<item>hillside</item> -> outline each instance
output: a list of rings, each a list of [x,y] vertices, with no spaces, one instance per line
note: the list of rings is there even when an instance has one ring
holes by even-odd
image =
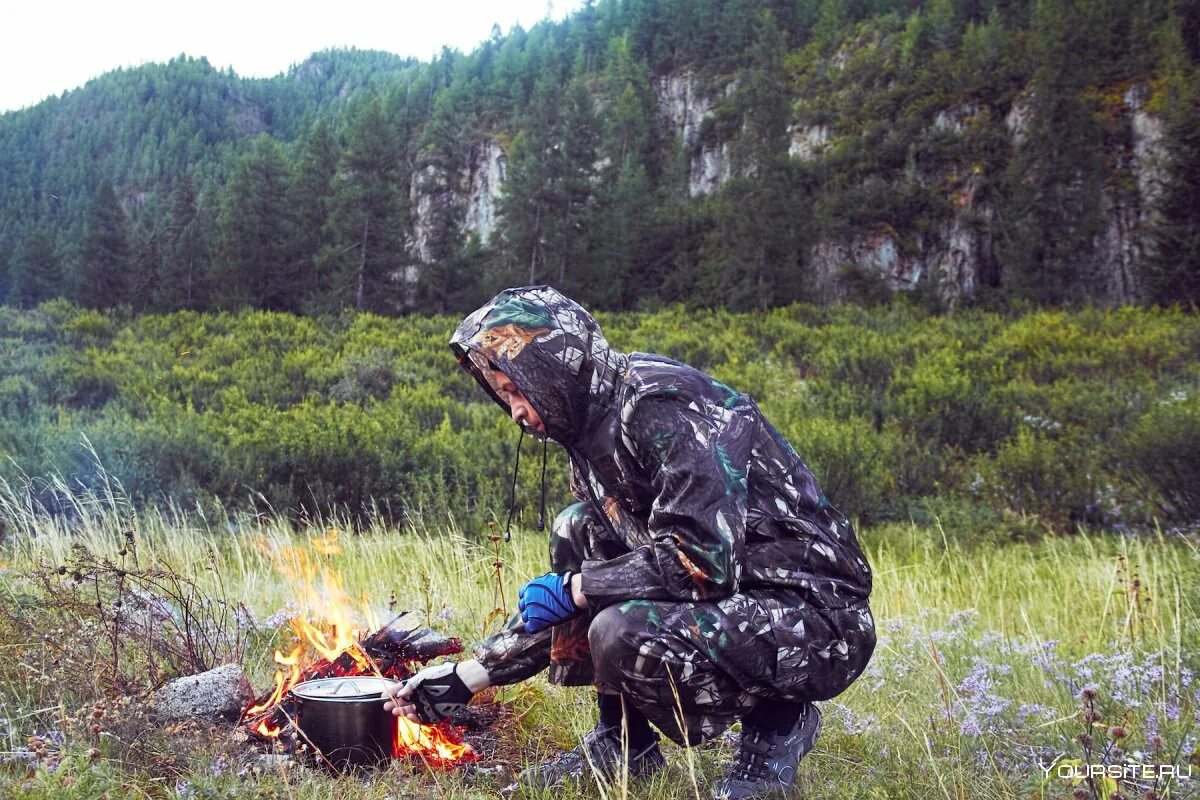
[[[597,308],[645,308],[676,301],[752,309],[800,300],[877,302],[898,289],[915,293],[929,304],[1194,302],[1200,295],[1200,94],[1197,90],[1200,16],[1184,4],[1087,0],[932,0],[926,3],[748,0],[599,0],[566,19],[496,35],[469,55],[447,50],[430,63],[361,50],[319,53],[277,78],[247,81],[192,57],[108,74],[62,96],[0,118],[0,296],[16,306],[64,295],[84,304],[159,311],[243,307],[320,313],[349,306],[380,312],[463,310],[502,285],[549,281]]]

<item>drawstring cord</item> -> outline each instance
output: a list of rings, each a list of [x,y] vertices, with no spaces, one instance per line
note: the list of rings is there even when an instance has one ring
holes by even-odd
[[[537,524],[537,531],[545,531],[546,483],[546,473],[547,455],[548,439],[543,438],[541,474],[540,482],[541,486],[539,516]]]
[[[511,541],[511,527],[516,505],[515,498],[518,480],[521,449],[526,429],[521,425],[510,492],[509,509],[505,527],[504,540],[507,542]],[[548,439],[543,439],[542,458],[540,478],[540,495],[539,518],[537,524],[537,531],[545,531],[546,485],[546,469],[548,457]]]
[[[521,448],[525,432],[523,427],[521,427],[518,443],[511,486],[510,497],[509,510],[505,528],[504,539],[508,543],[511,539],[511,525],[513,516],[515,509],[515,498],[520,460]]]

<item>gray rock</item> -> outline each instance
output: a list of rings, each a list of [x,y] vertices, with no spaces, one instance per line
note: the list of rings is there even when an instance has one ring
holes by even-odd
[[[175,721],[200,718],[220,718],[231,722],[236,720],[247,705],[254,699],[251,688],[240,665],[227,664],[202,673],[173,680],[157,692],[155,699],[155,710],[157,717],[163,721]]]

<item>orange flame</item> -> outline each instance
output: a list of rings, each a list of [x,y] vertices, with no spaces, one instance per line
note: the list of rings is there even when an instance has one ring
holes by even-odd
[[[278,727],[272,726],[267,720],[263,720],[254,728],[258,733],[269,738],[277,738],[282,730]]]
[[[274,675],[274,688],[267,697],[247,710],[244,715],[254,733],[269,738],[279,738],[284,731],[267,717],[300,680],[306,669],[322,660],[330,664],[346,653],[352,660],[352,666],[347,670],[337,669],[339,675],[375,674],[378,669],[358,644],[365,632],[380,627],[364,595],[356,604],[345,590],[340,574],[328,561],[343,552],[338,540],[340,532],[331,528],[324,536],[310,538],[307,547],[261,547],[287,585],[289,593],[300,610],[289,622],[298,642],[287,655],[276,649],[273,659],[278,666]],[[443,767],[474,759],[475,754],[469,745],[455,740],[453,734],[438,726],[424,726],[399,716],[393,743],[393,757],[417,756],[430,765]],[[366,621],[365,629],[356,623],[360,617]]]
[[[421,725],[403,717],[398,717],[396,734],[393,746],[393,757],[399,757],[414,754],[435,765],[446,765],[473,758],[474,754],[469,745],[453,741],[439,727]]]
[[[286,692],[299,681],[300,671],[299,665],[302,645],[297,645],[288,656],[284,656],[279,650],[275,650],[274,659],[277,664],[290,668],[286,671],[276,670],[274,677],[275,688],[267,700],[248,709],[245,714],[246,718],[256,716],[272,708],[280,702]],[[264,735],[275,738],[280,730],[276,728],[274,733],[268,733],[262,730],[258,731]]]

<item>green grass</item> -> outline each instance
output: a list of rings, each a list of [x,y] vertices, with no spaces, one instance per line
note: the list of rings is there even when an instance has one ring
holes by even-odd
[[[1093,748],[1102,748],[1112,726],[1125,726],[1124,750],[1146,762],[1186,765],[1196,759],[1198,666],[1200,555],[1195,542],[1175,536],[1078,535],[1007,544],[982,533],[888,524],[861,533],[877,578],[872,603],[881,636],[873,663],[855,686],[824,708],[826,725],[816,751],[803,761],[797,796],[817,798],[931,797],[1068,797],[1073,788],[1058,778],[1043,785],[1035,759],[1088,758],[1076,737],[1085,730],[1078,692],[1089,683],[1097,690]],[[136,735],[118,725],[98,737],[63,722],[92,698],[84,687],[64,684],[41,642],[13,639],[11,628],[1,628],[2,685],[0,797],[71,797],[227,797],[353,798],[493,796],[511,777],[431,774],[400,763],[364,782],[295,768],[239,775],[244,745],[232,744],[223,731],[147,728],[133,749],[113,740]],[[0,602],[11,605],[35,593],[29,570],[71,563],[73,545],[120,562],[125,530],[135,529],[137,560],[192,573],[206,591],[245,601],[259,623],[300,593],[276,571],[269,554],[325,536],[337,521],[320,522],[301,535],[275,517],[189,518],[161,511],[133,515],[116,493],[54,520],[19,510],[12,488],[0,492],[0,511],[10,523],[0,556]],[[412,609],[414,621],[472,643],[497,626],[493,547],[499,548],[508,611],[520,582],[546,569],[546,535],[518,529],[511,543],[490,544],[482,532],[446,525],[397,531],[378,526],[337,539],[342,552],[325,560],[343,576],[345,591],[386,617],[392,594],[399,608]],[[591,691],[549,686],[540,678],[498,694],[517,720],[498,732],[506,766],[513,769],[569,745],[594,722]],[[732,749],[724,742],[689,751],[669,746],[670,769],[651,782],[607,789],[608,796],[683,798],[706,795]],[[268,630],[247,639],[246,668],[257,688],[269,686],[271,648],[288,644],[287,630]],[[67,729],[64,742],[51,741],[44,757],[19,759],[30,735]],[[1154,714],[1163,742],[1157,756],[1146,737]],[[1160,796],[1182,797],[1195,788],[1160,786]]]

